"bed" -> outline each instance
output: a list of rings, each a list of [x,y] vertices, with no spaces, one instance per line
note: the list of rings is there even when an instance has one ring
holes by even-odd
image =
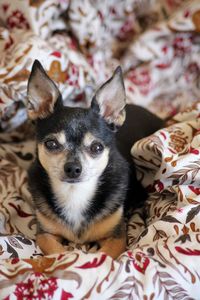
[[[128,0],[124,1],[88,1],[16,0],[12,1],[0,0],[0,54],[0,181],[0,299],[96,299],[142,299],[146,300],[161,299],[200,299],[200,130],[200,5],[199,1],[145,1]],[[95,248],[69,243],[66,247],[66,252],[56,255],[44,256],[35,242],[36,222],[33,202],[27,187],[27,170],[34,158],[35,145],[34,138],[34,126],[27,120],[26,107],[26,87],[32,64],[36,58],[42,62],[50,77],[56,81],[62,93],[66,105],[81,106],[88,106],[94,89],[110,76],[114,68],[120,64],[123,69],[128,103],[135,103],[146,107],[163,118],[169,118],[166,127],[133,145],[131,152],[137,167],[138,178],[149,192],[149,196],[143,208],[134,211],[127,223],[127,250],[116,261],[102,253],[95,253]]]

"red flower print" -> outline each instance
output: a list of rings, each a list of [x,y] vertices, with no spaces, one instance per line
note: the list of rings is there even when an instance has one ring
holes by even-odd
[[[51,55],[56,57],[61,58],[61,53],[59,51],[55,51],[51,53]]]
[[[68,84],[76,87],[79,87],[78,83],[79,75],[79,68],[75,65],[71,63],[70,63],[68,67],[67,80]]]
[[[193,186],[188,186],[191,191],[197,195],[200,195],[200,188],[196,188]]]
[[[19,258],[14,258],[11,260],[11,264],[15,264],[19,262]]]
[[[162,50],[163,54],[167,54],[169,49],[168,46],[164,45],[166,46],[163,46],[161,50]]]
[[[29,277],[26,282],[21,282],[16,284],[16,288],[14,292],[15,296],[19,299],[21,300],[34,299],[40,300],[45,299],[52,299],[53,296],[58,287],[56,278],[44,278],[44,275],[40,274],[35,277],[35,274],[33,274],[30,279]],[[62,299],[66,299],[68,298],[64,298]],[[37,276],[37,281],[36,279]]]
[[[166,62],[161,62],[157,64],[156,63],[156,67],[160,69],[166,69],[170,67],[171,66],[171,62],[165,63]]]
[[[102,265],[106,259],[107,255],[105,254],[104,253],[98,261],[98,258],[93,258],[95,259],[91,262],[88,262],[76,268],[85,269],[92,268],[96,268]]]
[[[60,254],[57,258],[58,261],[62,259],[65,255],[64,254]]]
[[[194,249],[194,250],[187,248],[184,249],[184,248],[177,246],[175,248],[177,252],[178,252],[185,255],[192,256],[199,256],[200,254],[200,250]]]
[[[9,7],[9,5],[7,4],[3,4],[2,7],[3,11],[6,12],[7,12],[7,11]]]
[[[163,137],[166,141],[166,134],[162,131],[160,131],[160,133]]]
[[[165,69],[170,67],[171,65],[171,60],[169,60],[169,58],[167,56],[169,51],[169,47],[166,45],[165,45],[161,48],[161,52],[162,50],[164,57],[154,66],[160,69]]]
[[[132,70],[128,75],[128,79],[134,84],[138,87],[142,95],[147,95],[150,91],[152,88],[152,82],[149,70],[145,69],[140,69],[138,70]]]
[[[129,250],[128,252],[128,256],[133,259],[133,265],[136,270],[143,274],[145,274],[145,272],[150,262],[149,258],[143,253],[142,252],[138,252],[134,255],[136,256],[134,258],[132,254]]]
[[[122,41],[127,40],[129,37],[134,35],[135,31],[133,27],[133,21],[130,17],[129,19],[127,19],[121,27],[118,33],[117,38],[121,40]]]
[[[68,292],[65,292],[63,289],[62,292],[60,300],[69,300],[70,298],[74,298],[72,294]]]
[[[27,213],[21,209],[21,208],[18,204],[17,206],[12,203],[9,203],[9,206],[13,207],[16,211],[19,216],[23,218],[27,218],[26,217],[32,216],[32,214]]]
[[[156,180],[154,184],[154,186],[157,192],[161,192],[164,188],[164,184],[159,180]]]
[[[8,39],[8,40],[5,45],[4,48],[6,50],[10,48],[14,43],[13,39],[10,35]]]
[[[184,17],[187,18],[190,16],[191,13],[187,8],[184,12]]]
[[[81,93],[79,93],[73,97],[73,101],[76,102],[78,102],[85,101],[86,97],[85,93],[83,92]]]
[[[10,29],[17,27],[15,28],[24,29],[29,29],[30,27],[26,19],[23,14],[20,10],[17,10],[13,11],[11,15],[7,18],[7,23],[9,28],[12,28]]]
[[[174,54],[174,56],[182,57],[191,52],[192,46],[192,37],[190,36],[189,36],[180,35],[176,36],[173,42]]]
[[[178,208],[175,210],[179,213],[182,213],[183,212],[183,208]]]
[[[199,154],[199,150],[192,147],[190,147],[189,152],[193,154],[198,155]]]

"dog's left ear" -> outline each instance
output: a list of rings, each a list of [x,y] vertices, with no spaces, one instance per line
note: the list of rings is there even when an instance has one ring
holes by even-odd
[[[61,95],[57,87],[53,81],[49,77],[46,73],[41,64],[37,59],[34,62],[28,82],[27,94],[28,104],[27,102],[28,114],[29,118],[33,120],[38,119],[43,119],[49,116],[53,113],[55,108],[55,104],[59,102],[61,106],[62,101],[61,100]]]
[[[101,116],[105,119],[107,123],[112,124],[113,124],[117,127],[121,126],[124,123],[126,115],[125,110],[125,104],[126,106],[125,99],[126,101],[125,89],[123,79],[122,70],[120,66],[118,66],[116,70],[114,72],[113,76],[98,89],[92,101],[91,107],[97,111],[98,111]]]

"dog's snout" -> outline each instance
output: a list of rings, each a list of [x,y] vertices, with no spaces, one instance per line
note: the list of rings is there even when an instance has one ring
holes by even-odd
[[[82,171],[82,167],[80,163],[78,162],[69,162],[64,165],[64,170],[69,179],[74,179],[79,177]]]

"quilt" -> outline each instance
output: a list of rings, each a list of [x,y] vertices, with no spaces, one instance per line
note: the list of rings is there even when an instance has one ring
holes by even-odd
[[[20,0],[0,0],[0,135],[0,299],[96,299],[141,299],[145,300],[164,299],[200,299],[200,111],[200,5],[199,1],[165,0],[161,1],[141,0],[111,1],[86,0],[82,1]],[[50,76],[60,88],[66,105],[75,106],[88,106],[94,90],[111,75],[114,68],[120,64],[123,69],[128,103],[136,103],[143,106],[168,120],[166,127],[139,141],[132,147],[131,152],[137,168],[137,176],[149,193],[149,197],[143,207],[134,211],[127,223],[127,250],[116,261],[102,253],[95,253],[95,248],[89,248],[85,245],[68,244],[65,252],[58,255],[44,256],[35,242],[36,222],[33,202],[27,187],[27,170],[35,156],[34,126],[27,120],[26,107],[26,95],[27,81],[33,62],[36,58],[40,60]]]

